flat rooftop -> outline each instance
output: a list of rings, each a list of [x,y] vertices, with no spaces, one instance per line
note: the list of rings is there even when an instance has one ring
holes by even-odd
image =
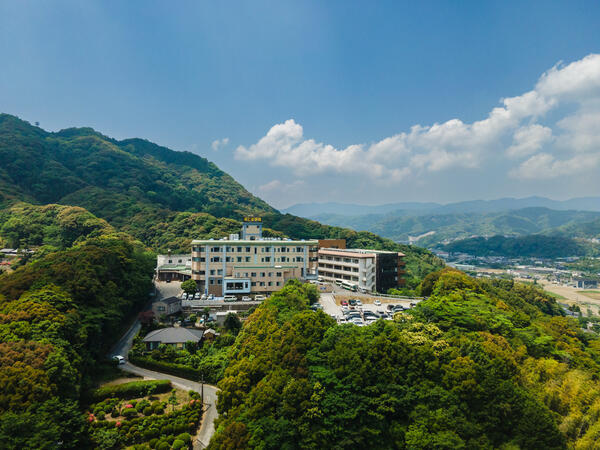
[[[396,254],[404,258],[405,254],[398,252],[381,250],[363,249],[352,249],[322,248],[318,250],[329,255],[343,256],[364,257],[372,257],[376,254]]]
[[[192,245],[196,244],[209,245],[227,245],[232,246],[255,245],[318,245],[318,240],[291,240],[262,238],[264,239],[250,240],[235,240],[223,239],[193,240]]]

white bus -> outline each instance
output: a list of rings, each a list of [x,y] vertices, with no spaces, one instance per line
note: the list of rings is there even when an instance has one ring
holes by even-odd
[[[348,282],[349,281],[343,281],[341,285],[342,288],[356,292],[358,288],[356,284]]]

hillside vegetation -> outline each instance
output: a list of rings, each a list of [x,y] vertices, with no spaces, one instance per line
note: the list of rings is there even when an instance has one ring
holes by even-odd
[[[600,231],[597,224],[600,219],[600,212],[553,210],[541,207],[532,207],[514,210],[493,212],[445,212],[397,211],[384,214],[349,216],[330,214],[320,214],[313,218],[327,224],[348,227],[355,229],[366,230],[396,241],[407,241],[410,236],[416,237],[432,231],[436,233],[423,237],[418,241],[419,245],[427,246],[439,243],[446,239],[467,238],[474,235],[508,235],[519,236],[540,233],[553,234],[563,230],[566,237],[596,237],[584,235],[589,233],[588,227],[594,228],[597,235]],[[588,223],[597,225],[582,225]]]
[[[402,251],[406,254],[409,283],[414,284],[428,272],[439,268],[444,264],[427,251],[397,244],[374,234],[327,226],[291,215],[280,213],[246,190],[230,176],[202,157],[188,152],[177,152],[141,139],[114,140],[88,128],[67,129],[52,134],[12,116],[0,113],[0,208],[12,208],[0,214],[0,237],[5,243],[35,245],[57,243],[48,227],[53,215],[45,210],[32,215],[34,206],[51,203],[82,207],[97,217],[105,220],[118,231],[126,232],[156,251],[188,252],[192,238],[217,238],[240,231],[240,219],[249,214],[261,215],[266,225],[265,235],[302,239],[344,237],[350,246]],[[23,225],[39,228],[38,238],[26,243],[15,230]],[[31,205],[15,206],[20,201]],[[72,212],[81,215],[82,211]]]
[[[133,242],[120,236],[102,235],[79,242],[71,247],[42,255],[9,274],[0,275],[0,440],[3,448],[26,448],[47,449],[54,448],[62,441],[62,448],[86,448],[87,444],[83,415],[79,403],[81,395],[90,386],[99,362],[120,335],[125,319],[136,313],[147,300],[154,263],[153,257]]]
[[[597,249],[589,244],[585,244],[573,239],[560,236],[531,235],[520,237],[513,237],[495,236],[488,238],[479,237],[455,241],[442,247],[445,251],[455,253],[465,253],[477,256],[489,256],[524,257],[556,258],[574,256],[581,256],[589,254],[597,254]]]
[[[260,306],[247,320],[237,339],[220,387],[218,429],[208,448],[315,449],[329,448],[346,449],[473,449],[531,449],[594,448],[600,437],[600,383],[597,376],[600,366],[600,341],[596,335],[583,332],[574,319],[564,317],[556,301],[535,287],[505,281],[479,281],[447,268],[426,278],[419,289],[430,297],[408,313],[400,313],[394,322],[379,321],[367,327],[339,325],[324,313],[308,310],[309,298],[300,285],[291,283]]]

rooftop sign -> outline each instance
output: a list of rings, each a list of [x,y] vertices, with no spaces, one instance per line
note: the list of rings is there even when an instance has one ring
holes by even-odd
[[[260,217],[245,217],[244,220],[244,222],[262,222],[262,218]]]

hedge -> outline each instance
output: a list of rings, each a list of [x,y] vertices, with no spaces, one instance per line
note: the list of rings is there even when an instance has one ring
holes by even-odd
[[[137,381],[114,385],[106,386],[97,389],[92,392],[92,398],[96,401],[101,401],[107,398],[117,398],[126,399],[145,396],[146,395],[168,392],[172,389],[170,380],[149,380],[147,381]]]
[[[128,359],[131,363],[140,367],[159,372],[166,373],[176,376],[194,381],[201,381],[202,372],[198,369],[192,368],[184,365],[161,361],[157,361],[150,358],[130,354]]]

